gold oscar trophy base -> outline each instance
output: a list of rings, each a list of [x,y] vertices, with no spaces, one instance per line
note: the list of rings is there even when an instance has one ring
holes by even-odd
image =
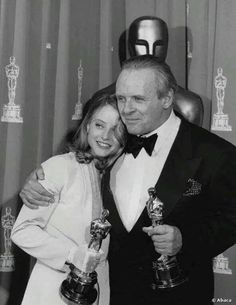
[[[97,273],[95,270],[96,261],[96,257],[100,250],[102,244],[102,240],[105,239],[111,228],[111,224],[105,219],[109,216],[109,211],[105,209],[102,212],[101,218],[94,219],[90,225],[90,233],[91,237],[81,270],[71,263],[69,266],[71,271],[68,275],[66,279],[62,283],[60,289],[60,294],[65,303],[71,305],[77,304],[82,305],[88,305],[93,304],[96,300],[98,295],[97,291],[94,286],[97,282]]]
[[[177,261],[175,256],[171,257],[168,257],[163,260],[157,260],[157,261],[153,263],[153,268],[155,271],[156,283],[153,288],[162,288],[160,289],[172,288],[180,285],[185,282],[186,282],[187,278],[184,275]]]
[[[156,283],[151,286],[154,290],[158,288],[162,289],[171,288],[178,286],[184,283],[187,279],[187,278],[180,266],[177,260],[176,256],[170,256],[162,255],[153,263],[153,267],[155,274],[155,279]],[[157,197],[156,190],[154,187],[148,188],[149,198],[146,204],[148,215],[152,222],[152,228],[163,224],[163,215],[164,205],[162,201]]]
[[[66,304],[70,304],[89,305],[94,303],[97,297],[97,290],[93,287],[97,282],[97,275],[96,271],[89,273],[85,273],[76,268],[72,263],[70,266],[71,271],[68,276],[67,279],[62,282],[60,290],[61,297],[66,301]]]

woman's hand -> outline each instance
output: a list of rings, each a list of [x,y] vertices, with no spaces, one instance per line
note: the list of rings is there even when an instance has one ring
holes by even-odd
[[[71,263],[80,270],[87,273],[90,273],[94,271],[98,265],[100,261],[103,254],[104,254],[101,248],[98,252],[93,249],[89,249],[87,245],[82,245],[77,248],[78,249],[73,249],[71,255],[72,256],[70,259]]]

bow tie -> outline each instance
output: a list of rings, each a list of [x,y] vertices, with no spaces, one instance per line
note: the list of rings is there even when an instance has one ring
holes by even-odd
[[[136,158],[142,148],[144,147],[147,153],[151,156],[153,150],[157,139],[157,134],[154,134],[148,137],[140,137],[133,135],[129,135],[127,141],[125,149],[126,154],[127,153],[132,153],[134,157],[135,158]]]

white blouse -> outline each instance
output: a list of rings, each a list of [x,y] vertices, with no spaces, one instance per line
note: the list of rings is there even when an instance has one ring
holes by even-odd
[[[37,258],[37,262],[32,272],[22,304],[26,305],[39,304],[49,305],[54,304],[65,304],[61,299],[59,295],[59,290],[62,280],[67,277],[67,272],[65,272],[65,262],[74,250],[89,243],[91,237],[89,232],[92,219],[100,216],[102,206],[98,178],[98,174],[93,162],[89,164],[81,164],[77,162],[74,153],[59,155],[51,158],[42,164],[45,175],[45,180],[39,181],[48,191],[53,193],[55,197],[55,203],[51,204],[47,207],[40,207],[37,209],[33,209],[23,206],[14,225],[12,232],[12,240],[27,253]],[[109,289],[108,266],[106,258],[108,249],[109,237],[102,242],[102,249],[104,253],[101,262],[97,268],[100,291],[100,300],[99,304],[109,305]]]

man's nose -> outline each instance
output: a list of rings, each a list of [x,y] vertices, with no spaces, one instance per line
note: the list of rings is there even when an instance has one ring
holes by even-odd
[[[127,98],[127,99],[124,105],[123,112],[125,113],[129,113],[133,111],[134,109],[133,105],[133,101],[132,98]]]

